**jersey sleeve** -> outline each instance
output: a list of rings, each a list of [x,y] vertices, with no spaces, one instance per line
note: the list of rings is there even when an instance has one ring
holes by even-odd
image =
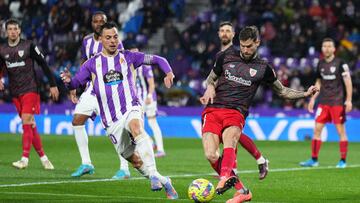
[[[342,61],[341,63],[340,61],[340,73],[343,77],[348,76],[350,76],[350,70],[348,64],[347,64]]]
[[[273,68],[268,64],[267,64],[264,76],[264,81],[265,83],[270,84],[274,83],[277,79],[276,73],[275,72]]]
[[[91,60],[92,59],[88,60],[83,64],[81,66],[79,70],[73,78],[72,78],[70,83],[69,84],[69,89],[75,89],[81,86],[81,85],[85,85],[87,82],[91,80]]]
[[[220,53],[216,58],[213,68],[214,73],[219,76],[221,75],[223,70],[222,68],[223,62],[224,64],[225,53]]]
[[[143,64],[145,64],[145,54],[141,52],[133,52],[126,50],[124,53],[125,56],[127,61],[134,65],[134,67],[135,69],[142,65]]]
[[[152,78],[154,77],[152,67],[153,66],[145,65],[143,67],[143,73],[146,79],[147,78]]]
[[[42,69],[44,73],[48,79],[51,87],[55,87],[56,85],[55,79],[53,74],[49,67],[44,58],[44,56],[37,46],[32,43],[31,42],[30,49],[30,57],[38,63],[38,64]]]

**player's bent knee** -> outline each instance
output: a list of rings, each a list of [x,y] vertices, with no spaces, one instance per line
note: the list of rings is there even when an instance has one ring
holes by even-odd
[[[129,159],[133,166],[135,168],[139,169],[143,164],[143,162],[140,157],[137,153],[134,153]]]
[[[205,155],[208,161],[212,163],[215,163],[219,158],[219,156],[215,153],[211,153],[205,152]]]

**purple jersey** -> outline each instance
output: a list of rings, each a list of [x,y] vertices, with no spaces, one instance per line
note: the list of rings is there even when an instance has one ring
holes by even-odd
[[[344,63],[338,58],[334,58],[331,62],[327,62],[324,60],[320,60],[318,65],[316,74],[318,79],[321,79],[321,84],[319,98],[319,104],[323,104],[333,106],[340,105],[340,106],[344,105],[345,97],[346,94],[345,87],[343,80],[343,76],[346,74],[349,74],[349,69],[348,65]]]
[[[100,41],[95,40],[94,35],[94,33],[92,33],[84,37],[82,44],[81,51],[81,59],[83,59],[85,61],[92,57],[96,54],[101,52],[102,50],[102,45]],[[123,48],[122,42],[120,40],[119,44],[118,49],[122,50]]]
[[[137,89],[137,94],[140,101],[142,103],[146,100],[148,93],[148,86],[147,79],[152,78],[154,77],[152,69],[152,67],[148,65],[143,65],[139,67],[138,67],[136,71],[137,71],[136,85]],[[155,90],[151,96],[152,100],[155,101],[156,101],[157,98]]]
[[[131,52],[126,50],[124,51],[120,51],[114,56],[105,56],[102,52],[96,55],[85,62],[81,67],[79,72],[72,79],[69,85],[70,89],[76,88],[80,85],[82,85],[91,80],[93,85],[93,89],[99,103],[101,120],[105,127],[109,126],[120,119],[126,112],[134,106],[140,106],[140,103],[136,93],[136,87],[132,67],[136,68],[144,64],[152,64],[153,60],[153,55],[146,55],[140,52]]]

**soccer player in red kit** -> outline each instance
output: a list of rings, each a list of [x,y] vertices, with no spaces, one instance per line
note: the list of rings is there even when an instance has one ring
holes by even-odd
[[[233,170],[234,163],[236,159],[235,149],[238,145],[250,104],[260,84],[264,83],[270,86],[280,96],[287,99],[298,99],[310,96],[314,94],[318,91],[316,87],[312,86],[305,92],[292,89],[283,86],[277,78],[273,68],[265,61],[261,59],[257,54],[257,49],[260,44],[259,30],[254,26],[247,26],[241,30],[239,35],[240,45],[240,51],[229,53],[223,53],[218,56],[214,66],[206,81],[207,87],[203,97],[199,100],[203,103],[207,105],[202,114],[202,140],[206,156],[211,164],[218,163],[216,170],[220,175],[220,180],[217,185],[216,190],[217,194],[222,194],[234,186],[237,190],[232,199],[227,200],[228,203],[242,202],[251,200],[252,196],[251,192],[243,185]],[[216,151],[219,147],[220,142],[224,144],[223,155],[221,159]]]
[[[50,170],[54,169],[54,167],[45,154],[42,145],[41,139],[37,130],[34,114],[40,114],[40,95],[34,68],[34,60],[38,63],[49,80],[50,84],[50,95],[53,100],[58,100],[59,92],[53,75],[38,47],[28,40],[21,39],[20,36],[21,31],[19,22],[14,19],[9,19],[5,24],[7,36],[7,43],[2,44],[0,47],[0,59],[5,63],[5,67],[9,80],[9,88],[13,98],[13,102],[22,120],[23,130],[22,143],[23,149],[22,156],[20,160],[12,163],[13,166],[19,169],[23,169],[28,166],[30,149],[32,145],[33,145],[38,154],[45,169]]]
[[[346,159],[348,148],[348,141],[344,124],[346,120],[346,112],[350,112],[352,108],[352,82],[348,65],[335,56],[335,42],[330,38],[325,38],[322,43],[322,51],[324,58],[320,60],[317,69],[317,79],[315,84],[320,90],[319,94],[312,96],[308,106],[309,112],[313,113],[314,105],[316,98],[319,97],[318,106],[315,117],[315,124],[314,135],[311,146],[312,154],[312,158],[299,164],[302,166],[307,167],[319,166],[318,157],[322,141],[321,140],[321,133],[326,123],[330,122],[334,123],[340,138],[339,147],[340,145],[340,160],[336,166],[338,168],[346,168]]]
[[[265,178],[268,172],[268,165],[269,161],[262,156],[262,154],[255,144],[251,138],[246,135],[247,134],[242,133],[239,140],[240,145],[250,153],[254,158],[257,162],[259,171],[259,179],[262,180]],[[221,51],[217,53],[216,58],[222,54],[236,53],[239,50],[233,46],[233,39],[235,35],[234,29],[232,23],[228,21],[226,21],[219,24],[218,36],[221,42]],[[236,172],[237,166],[237,161],[235,161],[234,169]],[[217,167],[217,165],[212,165],[213,167]],[[206,148],[204,152],[207,152]],[[214,154],[211,151],[210,154]],[[208,154],[210,153],[205,153]]]

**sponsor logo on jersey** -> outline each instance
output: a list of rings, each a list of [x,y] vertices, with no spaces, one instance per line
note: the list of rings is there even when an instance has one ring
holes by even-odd
[[[235,66],[235,64],[230,64],[229,66],[230,68],[234,68]]]
[[[108,85],[116,85],[121,83],[123,79],[123,77],[122,73],[114,70],[111,70],[105,74],[103,78],[105,84]]]
[[[18,53],[19,56],[22,57],[23,57],[24,53],[24,50],[19,50]]]
[[[251,86],[252,82],[250,80],[246,80],[241,77],[237,77],[231,74],[231,72],[229,70],[225,70],[225,78],[231,81],[247,86]]]
[[[329,75],[321,74],[322,78],[322,79],[327,80],[335,80],[336,79],[336,75]]]
[[[9,58],[9,54],[7,54],[4,56],[7,60]]]
[[[250,68],[249,73],[250,71],[250,76],[253,77],[256,75],[257,72],[258,71],[252,68]]]
[[[10,63],[12,62],[6,61],[6,64],[7,68],[13,68],[18,67],[25,66],[25,62],[24,61],[16,62]]]

